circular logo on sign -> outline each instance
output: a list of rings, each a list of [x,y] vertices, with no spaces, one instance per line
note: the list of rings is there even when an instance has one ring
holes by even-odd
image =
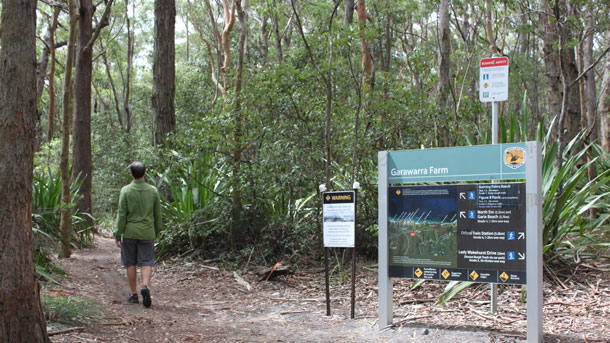
[[[512,147],[506,149],[504,153],[505,157],[504,158],[504,162],[506,166],[513,169],[517,169],[525,164],[525,149],[520,147]]]

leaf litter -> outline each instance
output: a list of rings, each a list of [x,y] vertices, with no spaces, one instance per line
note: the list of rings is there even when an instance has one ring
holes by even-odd
[[[324,273],[318,268],[296,271],[294,275],[280,276],[271,281],[261,281],[254,271],[231,271],[215,265],[176,258],[163,261],[155,266],[151,288],[153,304],[149,309],[126,301],[129,291],[123,268],[119,264],[119,251],[112,238],[97,236],[95,248],[78,251],[63,263],[69,275],[61,281],[62,285],[47,291],[64,293],[96,301],[106,309],[104,320],[83,330],[68,331],[51,337],[52,342],[353,342],[414,342],[424,340],[428,343],[441,342],[524,342],[526,337],[526,304],[521,302],[521,286],[498,285],[498,313],[490,313],[489,285],[474,283],[444,305],[437,305],[438,297],[446,286],[444,282],[430,281],[412,290],[414,280],[394,279],[394,325],[380,328],[377,318],[377,271],[373,268],[357,266],[355,319],[350,319],[351,274],[341,283],[334,277],[330,285],[331,303],[331,316],[326,316]],[[544,342],[610,342],[610,267],[598,264],[595,268],[581,267],[544,275]]]

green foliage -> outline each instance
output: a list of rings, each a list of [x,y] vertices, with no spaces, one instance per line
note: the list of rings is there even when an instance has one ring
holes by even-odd
[[[36,264],[36,271],[38,275],[49,281],[56,282],[52,274],[65,274],[59,267],[52,263],[51,256],[56,253],[62,237],[60,229],[61,192],[61,177],[58,168],[47,166],[39,166],[34,172],[32,200],[32,226],[34,234],[35,244],[34,256]],[[72,243],[81,247],[90,245],[93,240],[94,228],[82,224],[87,224],[87,213],[82,213],[75,210],[75,203],[82,180],[78,177],[72,184],[70,189],[72,200],[68,205],[72,210],[72,220],[73,228],[79,228],[72,233]],[[58,146],[55,142],[44,146],[40,153],[36,154],[36,161],[46,160],[51,161],[56,157],[54,149]]]
[[[159,176],[158,188],[170,190],[166,196],[162,191],[161,197],[164,213],[165,229],[162,233],[159,245],[161,255],[173,251],[184,251],[190,249],[201,248],[206,238],[215,233],[219,227],[217,223],[220,218],[213,218],[215,205],[218,200],[216,196],[222,189],[223,185],[218,175],[221,171],[215,169],[211,164],[210,155],[205,155],[200,159],[182,158]]]
[[[34,175],[33,186],[32,223],[36,233],[40,233],[39,240],[45,240],[51,245],[61,240],[61,234],[59,226],[60,222],[61,198],[61,178],[58,170],[41,169]],[[81,227],[80,223],[86,223],[85,216],[89,215],[75,211],[75,202],[78,190],[83,181],[77,178],[71,186],[70,191],[72,195],[72,201],[68,206],[73,209],[72,218],[73,227]],[[72,242],[80,246],[85,246],[92,242],[93,228],[87,227],[73,232]]]
[[[587,211],[593,208],[607,211],[608,205],[607,197],[610,193],[605,186],[610,182],[610,169],[601,170],[597,177],[589,180],[587,172],[589,167],[594,166],[598,157],[593,154],[600,152],[600,149],[595,149],[591,146],[583,146],[584,134],[580,134],[567,145],[562,156],[561,168],[557,168],[558,150],[557,142],[550,143],[549,134],[545,140],[543,155],[543,178],[542,182],[543,192],[543,220],[544,224],[543,237],[544,246],[543,250],[548,260],[570,252],[562,250],[574,236],[588,236],[602,225],[607,217],[607,213],[602,214],[602,220],[591,221],[586,217]],[[590,160],[583,163],[589,154]]]
[[[439,297],[439,302],[438,300],[439,305],[443,305],[456,295],[466,288],[475,283],[473,282],[453,281],[447,282],[447,284],[443,292]]]

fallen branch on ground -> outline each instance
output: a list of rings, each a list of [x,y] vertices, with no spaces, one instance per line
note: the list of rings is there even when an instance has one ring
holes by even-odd
[[[74,328],[70,328],[62,330],[50,332],[49,331],[48,336],[60,335],[61,334],[72,332],[81,331],[85,330],[85,328],[83,327],[72,327]]]

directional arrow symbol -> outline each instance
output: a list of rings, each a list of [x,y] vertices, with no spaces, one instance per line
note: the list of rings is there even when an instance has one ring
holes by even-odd
[[[459,193],[459,198],[462,199],[466,199],[466,193],[462,192]]]
[[[519,241],[520,240],[525,238],[525,233],[523,232],[519,232],[518,237]]]
[[[518,253],[518,259],[521,260],[525,260],[525,253]]]
[[[460,218],[467,218],[466,213],[465,211],[460,211]]]

